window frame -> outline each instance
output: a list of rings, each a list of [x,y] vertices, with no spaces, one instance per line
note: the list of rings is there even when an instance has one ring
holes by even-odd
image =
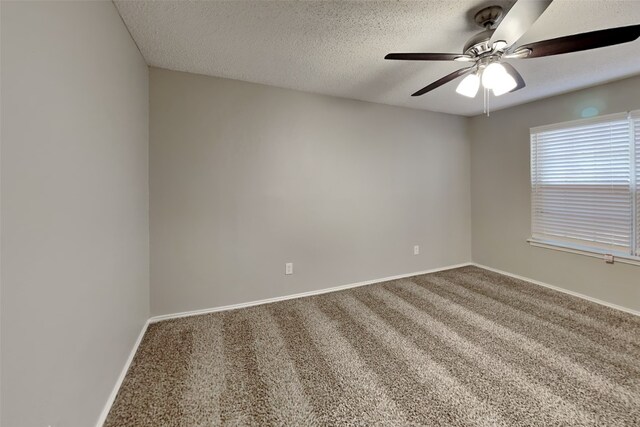
[[[640,110],[630,111],[540,126],[530,128],[529,157],[530,161],[529,174],[531,212],[530,225],[530,237],[526,240],[531,246],[588,256],[605,260],[607,255],[613,255],[615,261],[640,266],[640,217],[640,163],[640,129]],[[631,203],[631,239],[629,252],[613,250],[595,242],[593,246],[579,242],[572,242],[570,238],[554,240],[533,237],[534,225],[536,217],[534,198],[535,193],[533,175],[533,135],[548,131],[560,130],[587,125],[593,125],[615,121],[624,120],[629,121],[629,143],[630,169],[631,179],[630,183]]]

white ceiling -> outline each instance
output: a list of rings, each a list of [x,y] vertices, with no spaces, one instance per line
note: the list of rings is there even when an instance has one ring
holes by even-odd
[[[138,1],[115,1],[116,6],[149,65],[159,67],[381,103],[465,115],[481,114],[483,103],[480,95],[472,100],[455,94],[456,83],[450,83],[422,97],[411,97],[410,94],[456,69],[467,65],[458,63],[387,61],[382,58],[389,52],[460,52],[466,40],[481,29],[472,24],[472,16],[480,7],[493,4],[509,7],[513,0],[373,1],[239,1],[220,2]],[[524,76],[528,87],[517,92],[490,99],[494,110],[640,73],[640,39],[629,44],[553,57],[510,61]],[[640,0],[555,0],[521,41],[523,43],[605,28],[640,23]]]

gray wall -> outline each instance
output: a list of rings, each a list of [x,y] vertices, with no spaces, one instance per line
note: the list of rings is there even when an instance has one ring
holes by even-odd
[[[150,68],[150,198],[151,220],[151,312],[155,315],[226,305],[297,293],[470,261],[469,147],[465,118],[317,95],[236,81]],[[285,262],[294,262],[294,275],[284,276]],[[421,245],[421,255],[413,256],[413,244]]]
[[[8,427],[87,427],[95,424],[148,314],[148,69],[111,2],[15,3],[1,2],[2,105],[1,156],[1,270],[2,425]]]
[[[635,77],[491,113],[490,117],[478,116],[471,119],[472,154],[471,159],[472,227],[472,253],[475,262],[516,274],[521,275],[629,308],[640,311],[640,267],[619,263],[608,265],[599,259],[530,246],[526,241],[531,232],[530,191],[530,154],[529,127],[579,119],[584,108],[595,107],[603,114],[627,111],[640,108],[640,77]]]

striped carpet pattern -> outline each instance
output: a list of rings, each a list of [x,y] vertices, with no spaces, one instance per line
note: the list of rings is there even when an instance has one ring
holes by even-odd
[[[640,318],[542,287],[474,267],[466,267],[315,296],[242,309],[165,321],[150,325],[104,426],[264,426],[390,425],[397,426],[640,426]]]

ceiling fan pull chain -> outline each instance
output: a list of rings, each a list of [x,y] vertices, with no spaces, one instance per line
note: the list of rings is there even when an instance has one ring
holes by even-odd
[[[486,114],[487,112],[486,94],[486,88],[483,87],[482,89],[483,95],[483,113]]]
[[[488,118],[490,115],[490,90],[486,88],[483,88],[483,113],[487,115]]]

